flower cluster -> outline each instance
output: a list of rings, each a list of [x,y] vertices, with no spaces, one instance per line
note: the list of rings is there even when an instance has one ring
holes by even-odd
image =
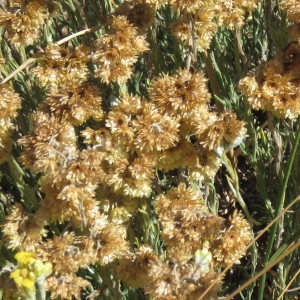
[[[119,277],[128,285],[135,288],[144,288],[146,292],[156,299],[198,299],[210,286],[210,290],[206,297],[215,298],[221,285],[221,279],[217,270],[239,262],[239,258],[244,254],[247,246],[251,240],[250,226],[242,216],[235,211],[228,221],[208,211],[202,200],[201,193],[181,183],[178,187],[171,190],[165,195],[159,195],[155,202],[156,211],[162,226],[162,239],[166,242],[167,254],[166,260],[156,255],[150,247],[141,247],[121,260],[117,270]]]
[[[249,103],[252,108],[257,110],[259,109],[270,112],[277,117],[295,119],[300,115],[300,91],[299,87],[300,79],[300,74],[299,70],[300,64],[300,23],[297,23],[287,28],[288,34],[289,42],[282,50],[278,52],[274,59],[269,60],[266,64],[258,66],[254,74],[251,74],[241,80],[239,86],[242,93],[246,96]],[[282,1],[283,8],[287,10],[288,17],[292,20],[299,22],[299,16],[300,6],[297,1]]]
[[[12,4],[18,5],[12,7],[6,11],[0,10],[0,26],[6,30],[7,34],[7,39],[12,43],[16,45],[30,45],[34,43],[38,38],[41,30],[47,18],[48,22],[53,15],[54,15],[58,8],[56,1],[34,0],[29,1],[8,1]]]
[[[115,81],[123,85],[132,74],[132,67],[140,54],[148,49],[148,45],[145,39],[145,36],[138,34],[138,30],[134,27],[126,17],[121,15],[122,16],[112,16],[111,31],[99,38],[96,42],[96,50],[93,56],[93,61],[97,67],[95,71],[95,76],[101,78],[102,82],[108,83],[112,81]]]
[[[7,160],[11,153],[12,140],[11,137],[11,132],[14,128],[13,121],[17,116],[17,112],[21,107],[21,100],[18,94],[14,92],[11,86],[7,84],[2,84],[0,87],[0,95],[1,99],[0,106],[0,164]]]
[[[125,255],[128,262],[129,249],[124,224],[137,209],[139,198],[149,197],[153,190],[152,182],[155,175],[155,168],[166,171],[184,167],[188,179],[192,182],[212,179],[221,165],[219,154],[240,143],[245,134],[244,124],[231,112],[218,113],[209,111],[210,96],[206,86],[206,79],[202,73],[193,73],[181,68],[175,75],[162,75],[154,80],[149,91],[149,99],[142,99],[137,96],[125,95],[113,104],[109,113],[105,117],[100,107],[100,100],[93,85],[77,81],[82,93],[70,92],[68,83],[62,83],[59,76],[49,84],[49,94],[36,113],[34,131],[18,140],[24,151],[20,158],[26,168],[41,174],[39,180],[40,190],[44,196],[37,211],[30,216],[18,205],[8,218],[2,230],[11,249],[35,250],[38,257],[53,264],[53,275],[46,280],[53,299],[62,294],[66,298],[73,296],[79,298],[81,289],[90,284],[75,274],[79,269],[95,263],[105,265]],[[190,261],[197,251],[217,251],[219,262],[215,266],[225,266],[236,261],[244,251],[240,244],[241,252],[232,251],[226,253],[219,233],[224,231],[223,220],[209,212],[199,201],[201,195],[180,185],[166,196],[159,196],[157,203],[157,213],[163,227],[163,238],[168,246],[168,254],[179,262],[183,278],[200,278],[202,289],[209,285],[214,277],[210,269],[207,283],[200,275],[203,265],[191,265]],[[57,222],[70,222],[74,228],[81,228],[89,231],[89,235],[75,236],[72,232],[40,242],[47,234],[45,226]],[[146,272],[151,285],[145,289],[155,297],[161,292],[157,285],[162,279],[153,276],[159,272],[155,268],[163,269],[167,281],[174,268],[160,260],[158,265],[154,265]],[[77,145],[75,127],[91,117],[99,123],[80,132],[87,147],[81,150]],[[178,291],[192,294],[199,293],[198,284],[194,283],[187,288],[184,284]],[[239,236],[235,231],[224,238],[231,246]],[[246,224],[242,223],[245,228],[245,237],[248,231]],[[66,263],[66,252],[70,262]],[[60,86],[64,86],[64,91],[60,91]],[[206,240],[215,242],[209,245]]]
[[[252,108],[257,110],[259,109],[271,112],[273,114],[278,117],[294,119],[300,115],[300,91],[299,87],[300,77],[299,69],[300,63],[300,45],[298,41],[292,41],[281,51],[277,54],[275,58],[269,61],[264,65],[258,67],[255,74],[251,74],[241,80],[239,84],[239,87],[242,93],[246,96],[249,103]]]
[[[174,34],[182,41],[191,46],[195,46],[198,50],[203,51],[209,48],[210,43],[218,28],[223,25],[231,29],[235,27],[241,27],[244,23],[245,15],[246,13],[255,9],[258,1],[257,0],[245,1],[225,0],[211,1],[203,0],[205,1],[185,0],[184,1],[178,0],[170,0],[171,8],[175,11],[180,11],[180,16],[179,20],[170,25]]]

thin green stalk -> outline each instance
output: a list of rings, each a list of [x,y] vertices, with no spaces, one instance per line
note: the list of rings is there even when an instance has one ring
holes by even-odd
[[[298,128],[296,134],[295,139],[291,153],[284,173],[284,177],[282,185],[280,192],[280,195],[275,212],[275,218],[280,212],[284,206],[287,186],[288,184],[291,172],[295,159],[298,148],[300,141],[300,119],[298,119]],[[278,226],[278,222],[276,222],[271,229],[267,244],[267,248],[264,263],[265,267],[268,264],[275,239],[276,233]],[[263,300],[265,285],[266,278],[266,274],[264,274],[261,278],[260,284],[259,295],[259,300]]]

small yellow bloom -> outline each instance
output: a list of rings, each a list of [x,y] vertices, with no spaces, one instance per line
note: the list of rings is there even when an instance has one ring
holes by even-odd
[[[37,280],[42,281],[49,275],[51,274],[52,270],[52,266],[50,262],[43,263],[41,260],[35,259],[33,252],[18,252],[15,256],[17,262],[18,268],[11,273],[9,277],[14,280],[20,294],[28,299],[35,299],[36,291],[35,284]]]

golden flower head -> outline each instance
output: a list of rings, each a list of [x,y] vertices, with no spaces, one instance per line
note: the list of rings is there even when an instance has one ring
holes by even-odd
[[[24,211],[23,207],[19,204],[16,204],[13,208],[12,212],[8,215],[2,229],[8,248],[15,250],[16,249],[25,251],[30,250],[34,250],[38,244],[38,243],[42,241],[43,236],[46,236],[47,230],[43,228],[46,224],[45,220],[41,221],[28,213]]]
[[[52,114],[56,117],[75,126],[80,125],[86,121],[90,118],[92,118],[97,121],[101,120],[104,114],[101,105],[102,101],[99,89],[94,85],[87,83],[80,84],[71,82],[71,84],[66,84],[66,86],[62,89],[56,86],[52,86],[49,90],[47,98],[43,103],[42,107],[46,105]]]
[[[241,213],[234,211],[233,215],[229,219],[229,225],[225,231],[220,237],[220,238],[215,240],[213,247],[215,249],[213,253],[213,258],[216,262],[216,265],[223,267],[234,264],[239,263],[239,259],[244,255],[248,246],[252,239],[251,230],[249,224],[243,217]]]
[[[90,282],[80,277],[78,277],[73,273],[69,274],[64,274],[60,276],[50,276],[47,280],[47,290],[50,291],[51,295],[51,299],[56,299],[60,298],[65,299],[72,299],[73,297],[78,300],[81,299],[81,291],[90,285]]]
[[[198,163],[198,154],[193,144],[183,139],[182,138],[177,145],[164,151],[162,151],[152,154],[156,163],[156,167],[165,171],[173,170],[181,167],[192,166]]]
[[[240,27],[244,24],[245,20],[245,16],[247,12],[253,11],[257,6],[258,0],[235,1],[229,0],[222,0],[218,2],[220,6],[219,23],[223,24],[230,29],[232,29],[235,27]]]
[[[131,157],[128,159],[123,158],[118,160],[109,166],[108,171],[106,183],[112,187],[114,191],[119,192],[126,196],[137,197],[149,196],[152,190],[151,186],[154,175],[154,161],[148,156],[142,155],[138,157]]]
[[[154,151],[160,151],[165,150],[172,147],[176,145],[179,140],[179,124],[176,119],[166,114],[161,114],[158,110],[153,104],[149,103],[145,103],[142,114],[138,115],[133,125],[136,132],[134,143],[135,148],[140,152],[148,153]]]
[[[300,18],[300,6],[299,1],[295,0],[287,0],[283,1],[284,0],[280,1],[280,4],[283,9],[286,10],[287,14],[289,20],[295,22],[299,22]]]
[[[210,99],[210,95],[207,88],[207,80],[203,74],[199,72],[197,73],[192,73],[184,69],[179,69],[176,75],[171,76],[165,75],[153,81],[150,90],[149,89],[150,98],[157,106],[162,113],[166,113],[170,115],[186,114],[190,111],[200,106],[206,105]]]
[[[202,52],[209,49],[213,37],[216,33],[218,28],[218,24],[214,21],[218,16],[216,10],[216,3],[211,1],[212,2],[202,2],[203,4],[199,10],[192,15],[192,19],[190,14],[183,14],[179,20],[175,22],[170,25],[171,30],[174,35],[187,46],[191,46],[194,44],[197,49]],[[193,19],[193,26],[191,20]]]
[[[11,135],[11,131],[14,127],[12,121],[13,119],[17,117],[17,112],[21,107],[21,100],[18,94],[14,92],[10,85],[6,84],[1,84],[0,89],[1,102],[0,105],[0,163],[6,160],[10,154],[12,140],[10,136]]]
[[[201,147],[197,147],[198,152],[197,161],[194,165],[188,165],[187,167],[188,169],[189,179],[193,181],[209,181],[214,177],[221,166],[221,162],[220,155],[214,150],[208,150],[199,146]]]
[[[119,16],[126,16],[127,20],[135,27],[139,28],[139,32],[143,32],[144,31],[151,26],[154,21],[154,17],[155,17],[153,8],[147,3],[145,2],[139,3],[141,2],[133,1],[126,1],[124,2],[118,6],[114,13],[114,15]]]
[[[130,149],[133,141],[134,136],[134,132],[131,123],[131,116],[127,115],[120,111],[116,110],[112,110],[108,113],[106,121],[106,127],[110,128],[111,130],[112,136],[115,140],[116,143],[121,144],[122,144],[129,149]]]
[[[77,155],[76,138],[74,127],[67,123],[60,123],[55,117],[49,117],[49,115],[40,111],[36,114],[35,121],[35,130],[30,134],[19,139],[19,144],[23,146],[23,151],[20,159],[26,168],[32,169],[36,172],[46,172],[47,170],[52,174],[56,168],[66,163],[66,161],[70,160]]]
[[[60,86],[70,85],[71,82],[80,83],[87,80],[88,70],[86,63],[89,58],[89,54],[87,48],[83,46],[78,46],[73,49],[63,46],[53,44],[47,47],[44,51],[44,56],[38,60],[39,65],[32,70],[34,75],[35,75],[40,83],[44,86],[56,85],[62,87]]]
[[[92,238],[94,242],[94,248],[96,252],[96,256],[97,262],[101,265],[106,265],[116,259],[119,259],[126,255],[129,250],[129,246],[127,241],[125,240],[126,236],[126,229],[122,225],[118,225],[113,223],[109,223],[108,225],[98,232],[93,230],[93,234]]]
[[[170,0],[170,4],[172,9],[175,11],[180,10],[178,11],[190,13],[194,13],[203,5],[203,1],[191,0]]]
[[[138,35],[137,29],[131,25],[125,16],[113,16],[112,19],[111,29],[109,33],[102,36],[96,41],[96,49],[93,55],[93,61],[98,68],[95,71],[95,76],[100,78],[103,82],[108,83],[115,81],[121,84],[125,83],[132,73],[132,67],[140,54],[149,48],[144,36]]]
[[[256,75],[250,75],[241,80],[238,87],[247,98],[247,100],[253,109],[261,109],[270,112],[276,116],[283,118],[287,118],[294,119],[298,117],[300,113],[299,88],[300,76],[299,72],[300,58],[300,48],[297,42],[292,42],[285,47],[275,58],[269,61],[264,65],[259,67]]]
[[[142,288],[148,284],[149,277],[148,273],[151,264],[158,262],[158,258],[154,251],[151,247],[147,246],[142,246],[136,249],[135,249],[134,253],[130,253],[125,257],[120,260],[120,264],[115,268],[119,278],[129,286],[133,288]]]
[[[52,270],[52,265],[48,262],[44,263],[40,260],[35,258],[34,253],[30,252],[22,252],[24,251],[16,253],[15,257],[17,261],[17,267],[9,276],[13,279],[20,294],[28,299],[34,299],[36,295],[36,290],[35,285],[37,281],[41,287],[44,282],[45,278],[51,274]]]
[[[56,275],[61,274],[71,274],[77,272],[79,268],[85,268],[89,265],[95,262],[96,259],[93,250],[93,244],[87,237],[83,236],[77,236],[72,232],[67,232],[60,236],[56,236],[55,235],[53,239],[49,239],[39,246],[36,252],[37,256],[46,261],[51,261],[53,268],[53,273]]]
[[[33,44],[36,39],[38,38],[41,27],[43,23],[40,22],[40,20],[32,19],[28,13],[24,12],[19,15],[5,12],[2,9],[0,12],[0,26],[6,30],[6,34],[9,41],[16,46]]]

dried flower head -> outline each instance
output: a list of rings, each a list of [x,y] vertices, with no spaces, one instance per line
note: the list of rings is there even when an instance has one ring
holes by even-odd
[[[171,30],[174,35],[187,46],[194,46],[200,51],[204,51],[209,49],[213,36],[217,33],[218,25],[214,20],[218,17],[216,7],[217,9],[216,3],[207,1],[202,4],[201,9],[198,9],[192,16],[189,14],[183,14],[179,20],[175,22],[170,25]]]
[[[37,172],[48,172],[53,173],[57,167],[65,165],[66,161],[70,160],[78,155],[76,144],[76,137],[74,127],[67,123],[60,123],[55,117],[51,117],[47,114],[42,112],[38,112],[35,117],[35,128],[34,132],[19,139],[19,143],[23,148],[23,152],[20,159],[26,168],[28,168]]]
[[[21,100],[18,94],[14,92],[10,85],[6,84],[1,84],[0,89],[1,102],[0,103],[0,163],[1,163],[8,159],[11,151],[12,140],[10,136],[12,131],[14,127],[12,120],[17,117],[17,112],[21,107]]]
[[[73,273],[69,274],[65,274],[58,277],[54,276],[50,276],[47,280],[47,290],[50,291],[51,295],[51,299],[56,299],[60,298],[65,299],[73,299],[73,297],[78,300],[81,299],[81,291],[90,285],[90,282],[82,278],[77,276]]]
[[[248,245],[251,242],[252,238],[250,227],[248,223],[238,211],[234,211],[233,215],[229,219],[229,225],[225,231],[220,239],[216,239],[213,243],[216,245],[213,245],[214,250],[213,257],[216,262],[216,266],[226,267],[233,264],[240,263],[239,260],[245,253]]]
[[[300,76],[299,72],[300,58],[300,47],[298,42],[290,42],[282,51],[277,54],[275,58],[269,61],[265,65],[258,67],[256,74],[247,76],[240,81],[239,87],[243,94],[246,96],[249,103],[253,109],[261,109],[270,112],[276,116],[283,118],[288,118],[293,119],[298,117],[300,113],[300,92],[299,88]]]
[[[76,273],[79,268],[85,268],[89,265],[94,263],[96,259],[93,250],[93,244],[87,237],[83,236],[77,236],[72,232],[67,232],[60,236],[54,236],[54,239],[49,239],[41,244],[39,248],[36,251],[36,256],[40,258],[45,261],[49,261],[52,263],[54,275],[59,275]]]
[[[221,160],[219,154],[214,150],[208,150],[200,146],[201,147],[197,147],[197,153],[198,151],[197,159],[196,163],[192,165],[190,164],[188,165],[189,179],[193,181],[209,181],[214,177],[221,166]]]
[[[95,72],[95,76],[101,78],[102,82],[108,83],[115,81],[121,84],[125,83],[132,73],[132,66],[137,60],[139,55],[149,48],[144,36],[138,35],[137,29],[131,25],[125,16],[113,16],[112,18],[111,29],[109,33],[102,36],[96,41],[95,52],[93,55],[93,61],[98,68]]]
[[[55,85],[61,87],[66,85],[68,86],[72,82],[76,84],[86,81],[88,74],[88,69],[86,63],[89,58],[89,53],[87,48],[83,46],[78,46],[73,49],[63,46],[53,44],[47,47],[44,52],[44,56],[38,60],[39,65],[32,70],[33,74],[37,77],[38,81],[44,86]]]
[[[145,287],[148,283],[149,279],[149,272],[152,263],[154,264],[158,262],[158,258],[154,251],[151,247],[147,246],[142,246],[137,249],[135,249],[134,253],[128,253],[125,257],[120,260],[120,264],[115,268],[119,278],[129,286],[133,288],[141,288]]]
[[[142,3],[135,1],[126,1],[119,5],[115,11],[114,15],[119,16],[126,16],[127,20],[135,27],[139,28],[139,32],[143,32],[144,31],[151,26],[154,21],[154,17],[155,17],[153,8],[147,3],[146,2]]]
[[[0,26],[4,28],[7,32],[7,37],[10,42],[16,45],[30,45],[34,43],[38,38],[45,19],[49,21],[57,9],[57,5],[54,1],[34,0],[24,1],[16,2],[17,8],[14,12],[5,12],[0,9]]]
[[[143,109],[142,114],[137,116],[137,118],[134,122],[134,128],[136,132],[134,143],[135,148],[139,152],[147,153],[155,151],[160,151],[165,150],[172,147],[176,145],[179,140],[179,124],[175,118],[169,116],[169,115],[160,113],[154,105],[150,103],[145,103]]]
[[[75,126],[80,125],[86,121],[90,118],[92,118],[97,121],[101,120],[104,114],[101,105],[102,100],[101,98],[99,89],[94,85],[87,83],[80,84],[71,82],[71,84],[67,83],[63,90],[62,88],[56,86],[52,86],[49,91],[47,98],[42,105],[42,107],[45,105],[52,114],[63,122],[67,122]]]
[[[149,89],[150,98],[157,106],[162,113],[166,113],[170,115],[181,115],[183,116],[193,110],[200,106],[207,105],[210,99],[210,94],[207,88],[207,80],[203,74],[199,72],[195,73],[192,73],[184,69],[179,69],[176,75],[170,76],[164,74],[163,76],[153,81],[150,90]]]
[[[112,187],[114,191],[119,192],[126,196],[137,197],[149,196],[152,190],[151,186],[154,175],[154,161],[148,156],[142,155],[138,157],[132,157],[119,159],[108,167],[108,172],[106,180],[106,184]]]
[[[128,253],[129,249],[129,243],[125,240],[126,236],[126,228],[121,225],[118,225],[113,223],[109,223],[106,227],[98,231],[94,228],[92,235],[92,239],[94,243],[94,250],[96,253],[97,264],[98,263],[101,265],[106,265],[116,259],[120,259]]]
[[[177,0],[170,0],[171,8],[175,11],[179,10],[180,11],[190,13],[194,13],[199,9],[200,9],[204,2],[205,1],[189,0],[181,0],[183,1]]]
[[[227,27],[231,29],[235,27],[240,27],[244,24],[245,16],[246,12],[253,11],[257,6],[258,0],[237,1],[231,0],[221,0],[219,6],[220,4],[221,9],[219,17],[219,21]]]
[[[34,217],[34,215],[25,212],[23,208],[20,204],[16,204],[13,208],[12,212],[8,216],[3,226],[2,231],[7,242],[9,248],[15,250],[21,250],[26,251],[35,249],[39,242],[41,242],[44,235],[46,235],[47,231],[44,227],[46,224],[45,220],[42,221]]]

